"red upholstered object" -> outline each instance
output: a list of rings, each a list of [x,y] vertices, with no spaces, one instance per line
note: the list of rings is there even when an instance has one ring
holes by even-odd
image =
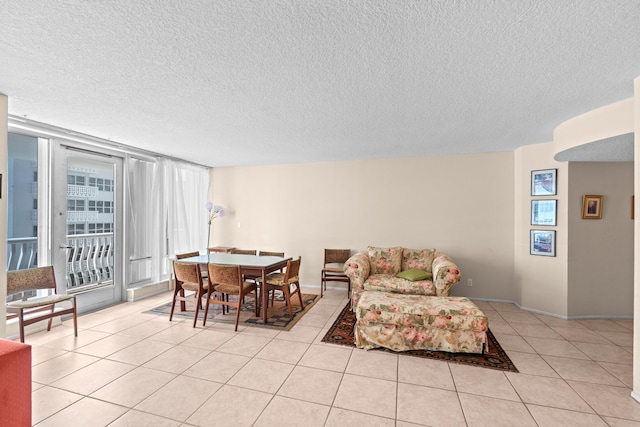
[[[18,342],[0,339],[0,426],[30,427],[32,418],[31,391],[32,387],[31,380],[31,346]]]

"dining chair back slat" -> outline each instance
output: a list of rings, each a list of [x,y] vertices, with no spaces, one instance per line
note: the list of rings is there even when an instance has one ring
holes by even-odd
[[[233,254],[252,255],[256,255],[257,251],[255,250],[248,250],[238,249],[234,249],[230,252]]]

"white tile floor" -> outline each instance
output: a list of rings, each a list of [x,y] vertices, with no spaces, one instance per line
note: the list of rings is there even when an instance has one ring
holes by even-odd
[[[373,351],[368,352],[320,342],[346,301],[344,291],[329,291],[289,333],[246,327],[235,333],[232,326],[213,322],[193,330],[189,320],[169,322],[166,316],[142,314],[146,310],[171,300],[168,293],[134,303],[128,303],[79,317],[79,336],[75,339],[70,323],[28,336],[26,341],[33,346],[33,424],[39,426],[351,426],[608,426],[640,426],[640,404],[630,397],[632,382],[632,320],[599,320],[567,321],[522,311],[512,304],[476,302],[490,318],[490,327],[521,373],[513,373]]]

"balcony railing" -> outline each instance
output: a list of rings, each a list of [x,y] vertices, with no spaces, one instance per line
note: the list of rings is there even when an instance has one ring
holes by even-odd
[[[96,198],[98,194],[97,188],[92,186],[87,186],[67,184],[67,196],[76,197],[81,197]]]
[[[67,223],[80,222],[97,222],[98,218],[98,212],[94,211],[67,211]]]
[[[87,234],[67,236],[67,247],[66,280],[67,289],[74,291],[103,284],[110,284],[113,280],[113,233],[100,233],[98,234]],[[8,239],[7,248],[7,270],[22,270],[38,267],[38,247],[37,238],[14,238]]]
[[[113,282],[113,268],[114,264],[113,243],[113,233],[98,233],[96,234],[89,234],[73,235],[67,236],[67,282],[67,289],[71,291],[75,291],[101,284],[109,284]]]
[[[32,237],[28,238],[13,238],[7,239],[7,270],[22,270],[37,267],[38,262],[37,257],[38,246],[36,237]]]

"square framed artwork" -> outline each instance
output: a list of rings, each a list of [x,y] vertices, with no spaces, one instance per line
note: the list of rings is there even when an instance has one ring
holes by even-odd
[[[555,242],[556,232],[552,230],[530,230],[530,254],[533,255],[546,256],[555,257]]]
[[[531,173],[531,196],[540,196],[557,195],[557,190],[556,180],[557,176],[557,169],[547,169],[543,170],[533,170]]]
[[[602,219],[603,195],[584,195],[583,198],[582,219]]]
[[[556,226],[557,210],[557,200],[531,200],[531,225]]]

